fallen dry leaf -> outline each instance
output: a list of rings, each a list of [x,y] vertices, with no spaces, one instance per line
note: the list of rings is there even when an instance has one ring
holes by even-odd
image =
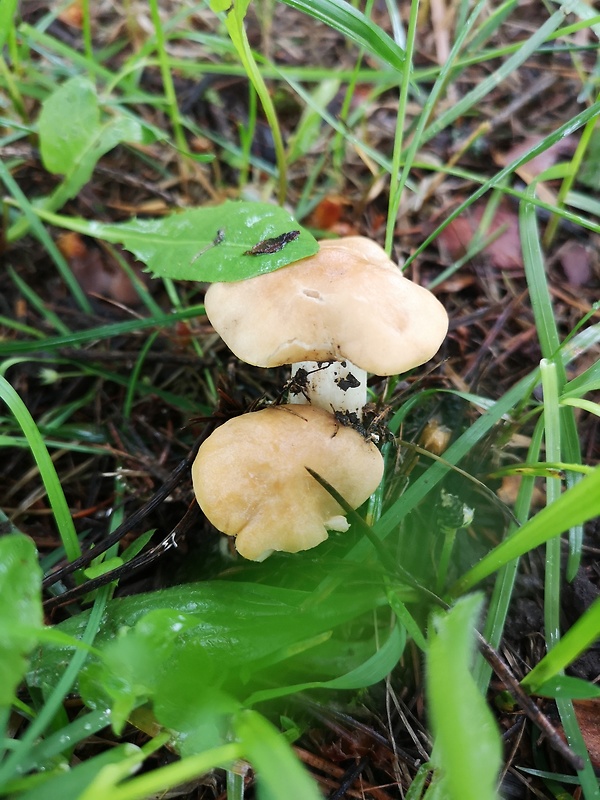
[[[520,270],[523,266],[521,246],[517,214],[507,199],[500,203],[489,229],[485,233],[486,238],[502,227],[506,230],[481,251],[492,266],[506,270]],[[447,263],[454,261],[465,255],[479,226],[487,203],[482,201],[471,206],[466,213],[449,224],[437,238],[442,260]]]
[[[526,163],[516,171],[518,175],[528,184],[543,172],[553,166],[563,158],[570,156],[574,153],[577,143],[573,135],[559,140],[550,147]],[[502,153],[494,152],[494,161],[501,166],[505,166],[514,161],[543,140],[543,135],[529,137],[515,145],[509,150]]]
[[[581,243],[571,240],[564,243],[555,254],[563,269],[568,282],[574,286],[579,287],[588,283],[591,279],[593,275],[593,266],[594,254],[591,248]]]
[[[521,485],[523,476],[515,474],[516,475],[508,475],[503,477],[501,485],[496,492],[497,496],[502,502],[511,507],[515,505]],[[540,487],[536,485],[533,492],[532,503],[532,508],[539,508],[543,507],[545,500],[545,494]]]
[[[90,295],[101,296],[125,305],[137,305],[140,301],[139,295],[128,275],[111,259],[107,253],[95,246],[89,246],[84,238],[76,233],[68,232],[61,235],[57,241],[58,248],[67,260],[74,275],[84,291]],[[131,267],[142,281],[147,282],[147,276],[135,262]],[[123,253],[123,257],[129,260],[127,254]]]
[[[327,231],[341,236],[352,235],[356,235],[357,232],[347,223],[342,220],[342,216],[346,207],[350,204],[348,200],[339,195],[329,195],[324,198],[315,208],[310,216],[308,224],[312,227],[323,231]]]
[[[573,701],[573,705],[576,717],[580,727],[585,744],[590,756],[592,763],[595,768],[600,768],[600,699],[597,698],[588,700],[577,700]]]
[[[63,9],[58,15],[58,19],[65,24],[71,27],[81,29],[83,22],[83,9],[81,0],[75,0]]]

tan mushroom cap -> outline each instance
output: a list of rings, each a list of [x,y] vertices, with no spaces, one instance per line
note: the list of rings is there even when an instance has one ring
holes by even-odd
[[[378,486],[383,474],[383,459],[377,448],[352,428],[341,426],[331,413],[308,406],[276,406],[237,417],[220,426],[202,445],[192,466],[192,477],[196,499],[207,517],[218,530],[236,537],[236,548],[241,555],[250,560],[262,560],[273,551],[297,552],[315,547],[327,538],[329,530],[346,531],[349,525],[340,506],[304,467],[310,467],[327,481],[355,508],[362,504]]]
[[[402,276],[398,268],[377,244],[363,237],[347,237],[343,239],[321,242],[318,253],[281,269],[239,282],[212,284],[205,295],[205,308],[212,325],[232,351],[241,359],[254,366],[269,367],[302,361],[348,360],[365,370],[380,375],[402,373],[429,360],[438,350],[447,332],[448,318],[444,308],[431,292]]]

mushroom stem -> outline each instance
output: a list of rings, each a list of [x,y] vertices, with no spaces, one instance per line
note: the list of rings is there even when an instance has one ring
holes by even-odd
[[[367,397],[366,387],[367,372],[346,359],[342,361],[305,361],[293,363],[289,391],[289,404],[309,404],[332,413],[339,411],[351,415],[356,415],[356,422],[362,421],[362,416]]]

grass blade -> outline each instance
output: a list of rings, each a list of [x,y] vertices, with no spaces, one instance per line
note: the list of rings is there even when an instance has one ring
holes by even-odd
[[[25,404],[12,386],[4,377],[0,375],[0,397],[8,406],[15,417],[28,441],[31,452],[39,468],[41,476],[68,559],[72,561],[81,556],[81,550],[69,508],[53,462],[49,454],[43,438],[37,426]]]
[[[401,70],[404,62],[404,51],[378,26],[370,21],[365,15],[343,0],[283,0],[287,5],[309,15],[330,26],[391,66],[396,69]]]
[[[547,506],[511,536],[495,548],[461,578],[450,591],[454,597],[467,591],[479,582],[513,559],[518,557],[569,529],[573,525],[580,524],[600,514],[600,466],[593,473],[586,476],[576,485],[567,490],[551,506]]]

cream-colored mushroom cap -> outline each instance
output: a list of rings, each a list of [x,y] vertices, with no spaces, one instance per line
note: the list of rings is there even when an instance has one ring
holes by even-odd
[[[431,292],[402,276],[398,268],[377,244],[363,237],[349,237],[342,239],[322,242],[318,253],[275,271],[239,282],[211,284],[205,298],[206,312],[213,326],[229,347],[240,359],[255,366],[270,367],[301,361],[348,360],[364,370],[380,375],[402,373],[429,360],[438,350],[447,332],[448,318],[444,308]]]
[[[236,537],[236,548],[241,555],[251,560],[262,560],[273,551],[297,552],[315,547],[327,538],[329,530],[346,531],[349,525],[340,506],[306,469],[310,468],[332,485],[354,509],[362,504],[378,486],[383,474],[383,460],[377,448],[352,428],[341,426],[331,413],[308,406],[277,406],[233,418],[218,428],[202,445],[192,466],[193,485],[196,498],[205,515],[218,530]]]

